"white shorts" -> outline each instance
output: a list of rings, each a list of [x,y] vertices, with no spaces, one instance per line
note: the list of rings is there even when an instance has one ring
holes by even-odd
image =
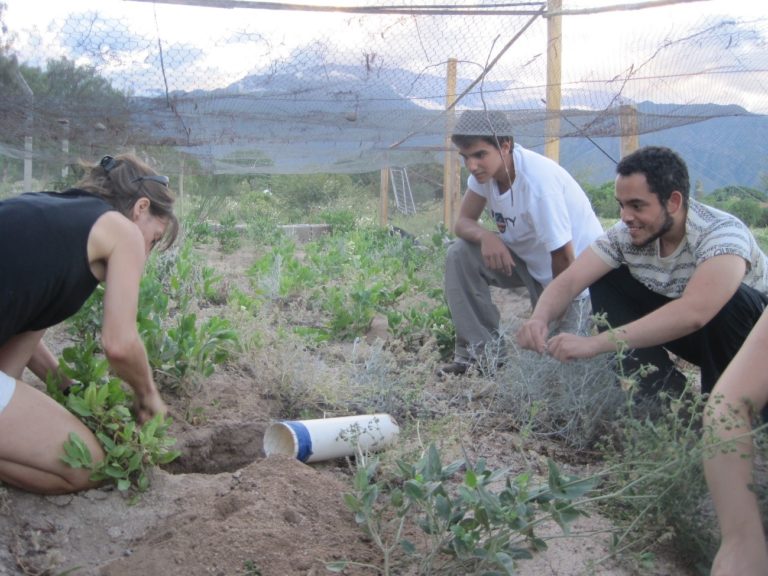
[[[16,380],[13,378],[0,371],[0,413],[8,405],[14,393],[16,385]]]

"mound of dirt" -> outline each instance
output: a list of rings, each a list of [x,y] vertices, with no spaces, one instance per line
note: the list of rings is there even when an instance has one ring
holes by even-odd
[[[346,558],[367,562],[375,559],[371,548],[340,500],[345,487],[338,479],[285,456],[275,456],[257,461],[233,473],[172,475],[161,471],[154,475],[152,489],[133,504],[114,491],[96,490],[73,496],[43,497],[17,493],[5,499],[6,520],[0,532],[3,541],[10,543],[10,550],[0,552],[0,562],[9,569],[0,574],[100,574],[106,576],[216,574],[304,575],[325,573],[324,562]],[[12,571],[15,563],[21,571]]]
[[[134,501],[107,487],[73,495],[45,497],[0,487],[0,576],[203,576],[304,576],[326,574],[325,563],[342,559],[381,566],[381,556],[343,503],[343,493],[351,490],[351,466],[344,460],[307,465],[287,457],[263,457],[263,432],[279,411],[272,404],[256,362],[252,365],[229,365],[215,372],[189,399],[166,397],[175,420],[170,432],[177,440],[183,456],[165,469],[154,471],[149,490]],[[573,529],[579,536],[551,540],[549,550],[519,564],[518,573],[523,576],[573,576],[584,574],[627,576],[637,573],[609,561],[590,567],[594,560],[609,555],[610,523],[597,515],[582,520]],[[546,470],[546,451],[521,450],[522,442],[513,432],[475,430],[464,440],[476,456],[482,456],[493,466],[508,467],[515,473],[533,469]],[[527,300],[513,294],[501,304],[506,313],[523,315],[530,309]],[[662,558],[648,574],[685,575],[689,572]],[[376,570],[356,566],[345,569],[347,575],[378,574]],[[241,257],[242,262],[220,262],[224,269],[242,269],[251,259]],[[559,527],[543,527],[553,535],[559,534]]]

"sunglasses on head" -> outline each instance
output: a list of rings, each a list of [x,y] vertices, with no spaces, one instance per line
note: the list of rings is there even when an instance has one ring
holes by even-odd
[[[140,176],[131,180],[131,183],[146,181],[151,181],[156,182],[167,187],[169,186],[169,178],[164,175],[147,175],[145,176]],[[100,160],[99,165],[104,169],[107,174],[116,167],[117,161],[112,156],[106,155]]]
[[[148,175],[146,176],[141,176],[134,178],[131,182],[133,183],[145,181],[151,181],[156,182],[167,187],[168,187],[169,183],[169,178],[164,175]]]
[[[107,174],[116,167],[116,160],[112,156],[106,155],[100,160],[99,165],[104,169]]]

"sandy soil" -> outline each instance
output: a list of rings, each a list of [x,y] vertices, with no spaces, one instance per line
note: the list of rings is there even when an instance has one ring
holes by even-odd
[[[167,398],[177,417],[171,431],[184,455],[166,469],[155,471],[150,490],[133,503],[113,489],[104,488],[68,496],[42,497],[0,486],[0,576],[35,575],[120,576],[189,575],[304,576],[325,574],[327,561],[346,559],[364,563],[379,563],[381,558],[342,502],[342,494],[349,489],[353,465],[345,459],[308,465],[284,456],[263,457],[262,441],[265,428],[278,414],[260,380],[258,366],[240,363],[222,368],[204,383],[194,402],[206,407],[199,418],[183,418],[191,410],[188,400]],[[519,564],[518,573],[523,576],[574,576],[584,574],[626,576],[634,574],[673,575],[690,574],[675,564],[673,555],[660,556],[654,567],[640,573],[628,563],[595,562],[608,554],[610,523],[595,513],[575,526],[576,536],[551,540],[549,550]],[[491,466],[506,465],[519,472],[528,469],[544,473],[546,456],[557,452],[557,447],[528,447],[512,432],[475,430],[465,442],[475,454],[487,458]],[[527,300],[518,296],[497,294],[506,314],[524,316],[528,311]],[[223,264],[234,276],[248,262],[246,257]],[[376,574],[371,569],[346,569],[345,574]]]

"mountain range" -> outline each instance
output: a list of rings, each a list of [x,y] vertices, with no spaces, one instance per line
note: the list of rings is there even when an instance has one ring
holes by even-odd
[[[219,90],[172,93],[173,111],[167,111],[166,98],[139,98],[134,103],[136,120],[151,118],[153,136],[180,144],[178,119],[182,119],[187,152],[207,158],[215,172],[364,172],[387,166],[429,161],[443,162],[445,141],[444,78],[434,75],[418,74],[399,68],[373,72],[359,66],[321,65],[297,71],[253,74]],[[706,193],[723,186],[738,185],[764,189],[768,168],[768,116],[754,114],[738,106],[715,104],[667,104],[647,101],[636,103],[640,145],[665,145],[677,150],[688,163],[692,185],[700,186]],[[562,95],[569,108],[561,113],[560,163],[582,182],[598,185],[613,179],[620,148],[617,109],[589,110],[585,101],[612,101],[616,95],[594,92],[587,94],[570,93]],[[519,144],[543,153],[545,112],[541,99],[518,97],[512,102],[503,81],[485,81],[482,93],[470,91],[456,108],[494,108],[508,111]],[[459,78],[456,92],[461,94],[471,81]],[[165,107],[166,119],[157,119],[158,109]]]

